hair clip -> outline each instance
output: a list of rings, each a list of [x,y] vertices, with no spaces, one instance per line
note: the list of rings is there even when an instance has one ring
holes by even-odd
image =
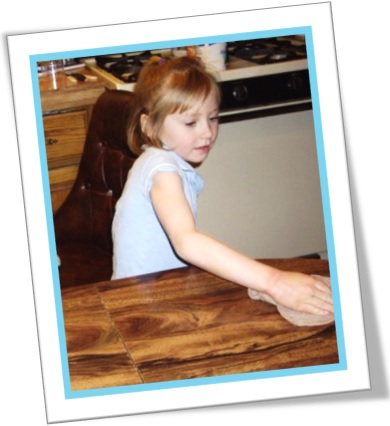
[[[158,62],[159,64],[163,64],[167,62],[168,60],[166,58],[162,57],[163,58],[160,58]]]

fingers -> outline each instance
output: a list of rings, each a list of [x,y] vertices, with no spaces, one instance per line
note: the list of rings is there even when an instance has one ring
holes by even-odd
[[[309,314],[325,316],[325,315],[334,314],[333,307],[331,304],[323,308],[317,307],[319,306],[308,304],[306,304],[302,306],[301,312],[304,312]]]
[[[332,289],[330,285],[330,279],[327,277],[322,277],[318,275],[311,275],[312,278],[314,278],[314,286],[325,293],[332,294]]]
[[[301,283],[305,283],[305,285],[300,288],[301,295],[300,293],[299,301],[296,306],[295,309],[299,311],[315,315],[324,315],[333,314],[334,310],[333,305],[332,293],[329,278],[317,276],[312,276],[307,280],[302,279]],[[297,290],[299,287],[297,284]]]
[[[318,300],[314,305],[317,308],[330,312],[334,312],[333,305],[332,291],[329,280],[321,277],[314,276],[315,280],[314,287],[319,291],[315,293]]]
[[[332,296],[331,294],[327,294],[321,291],[316,293],[310,298],[304,302],[305,303],[301,306],[305,306],[305,311],[318,315],[328,314],[329,313],[333,313],[334,311]]]
[[[318,299],[314,302],[306,304],[306,309],[307,307],[309,313],[312,313],[318,315],[324,315],[335,312],[334,311],[334,310],[332,302],[328,302]]]

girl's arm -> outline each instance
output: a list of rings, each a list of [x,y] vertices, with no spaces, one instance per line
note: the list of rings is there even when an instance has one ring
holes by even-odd
[[[319,315],[326,314],[333,311],[331,291],[327,285],[311,276],[299,273],[282,271],[256,261],[244,255],[197,230],[192,212],[185,196],[180,177],[175,172],[159,172],[154,177],[151,192],[151,200],[158,218],[169,238],[177,255],[187,262],[223,278],[249,288],[268,294],[275,302],[295,310]]]

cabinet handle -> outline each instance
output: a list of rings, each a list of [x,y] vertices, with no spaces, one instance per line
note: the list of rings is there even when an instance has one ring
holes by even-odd
[[[58,143],[58,139],[49,138],[47,141],[47,145],[52,145]]]

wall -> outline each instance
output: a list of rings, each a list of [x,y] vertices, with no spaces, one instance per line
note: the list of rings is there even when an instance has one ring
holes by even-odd
[[[326,251],[326,244],[316,148],[312,115],[312,110],[249,120],[242,122],[221,124],[218,140],[209,157],[198,170],[205,179],[205,188],[199,199],[199,210],[198,219],[200,229],[218,238],[226,243],[255,258],[297,256]]]

